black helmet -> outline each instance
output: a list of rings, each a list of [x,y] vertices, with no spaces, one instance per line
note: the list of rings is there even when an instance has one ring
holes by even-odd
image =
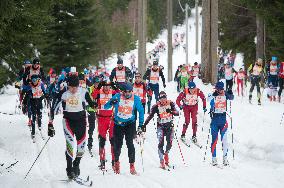
[[[37,75],[33,75],[31,76],[31,80],[34,84],[35,83],[39,80],[40,80],[40,77]]]
[[[123,60],[120,58],[118,58],[117,64],[123,64]]]
[[[158,65],[158,60],[154,60],[153,63],[153,65]]]
[[[69,76],[67,80],[67,81],[68,86],[74,87],[78,87],[79,85],[79,77],[77,75],[73,74]]]
[[[167,94],[163,91],[162,90],[159,94],[159,99],[166,98],[167,98]]]
[[[38,58],[34,58],[33,60],[33,64],[40,64],[40,60]]]

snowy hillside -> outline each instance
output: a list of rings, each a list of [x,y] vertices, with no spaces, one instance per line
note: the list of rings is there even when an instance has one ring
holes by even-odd
[[[143,155],[144,159],[144,173],[141,164],[141,147],[135,143],[136,153],[136,169],[141,176],[130,176],[126,145],[123,146],[121,157],[121,175],[113,174],[110,161],[107,165],[108,171],[104,176],[98,168],[99,163],[98,150],[98,139],[95,135],[94,147],[95,157],[91,158],[87,151],[84,155],[80,165],[82,178],[89,175],[93,182],[93,187],[99,187],[110,188],[114,187],[159,188],[205,188],[209,187],[214,188],[281,188],[284,184],[284,141],[283,137],[284,125],[280,126],[280,122],[283,111],[284,105],[276,102],[270,102],[263,97],[262,107],[256,104],[256,93],[253,97],[253,104],[248,104],[248,97],[236,97],[232,104],[232,129],[230,124],[228,133],[230,166],[222,169],[211,166],[211,153],[208,145],[206,160],[203,161],[207,141],[210,119],[209,114],[198,113],[198,128],[197,137],[203,146],[201,150],[193,145],[189,148],[180,142],[186,165],[183,164],[176,139],[173,140],[173,147],[170,153],[170,162],[176,167],[170,171],[164,171],[159,168],[159,161],[157,147],[156,129],[153,121],[148,125]],[[2,112],[13,113],[17,96],[15,89],[10,88],[6,94],[0,95],[0,188],[7,188],[66,188],[83,187],[77,184],[62,182],[60,180],[66,179],[65,141],[62,125],[62,115],[56,116],[54,122],[56,134],[49,142],[28,177],[24,181],[24,177],[46,141],[41,139],[40,134],[36,133],[36,143],[32,143],[27,125],[27,118],[23,115],[6,115]],[[173,59],[174,63],[173,69],[176,70],[177,66],[185,62],[185,54],[182,48],[174,51]],[[166,91],[170,99],[175,101],[177,95],[175,82],[167,83]],[[184,120],[182,116],[174,118],[178,137],[180,137],[182,126]],[[212,90],[212,86],[203,86],[200,80],[196,80],[198,86],[207,96]],[[43,114],[43,130],[47,139],[47,125],[48,121],[47,114]],[[200,62],[200,56],[194,56],[194,47],[190,52],[190,63],[196,61]],[[167,73],[166,58],[167,51],[161,55],[160,63],[165,66],[165,73]],[[217,147],[218,162],[222,160],[220,138]],[[109,142],[106,146],[107,160],[111,161]],[[116,58],[111,58],[109,62],[109,68],[116,66]],[[159,40],[166,42],[166,32],[162,32]],[[185,29],[183,25],[174,30],[182,33]],[[192,43],[195,34],[193,29],[189,35]],[[190,137],[192,133],[190,125],[186,136]],[[234,144],[230,143],[232,132],[234,136]],[[194,26],[194,18],[190,18],[190,24]],[[130,53],[123,57],[126,63]],[[233,148],[235,152],[235,160],[233,160],[232,153]],[[146,47],[152,48],[154,44],[150,44]],[[13,162],[15,165],[7,169]]]

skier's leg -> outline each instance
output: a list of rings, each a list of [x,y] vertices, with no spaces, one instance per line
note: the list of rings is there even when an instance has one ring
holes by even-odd
[[[261,97],[260,86],[260,78],[257,78],[256,83],[255,82],[257,89],[257,95],[259,102]]]
[[[158,126],[160,127],[157,127],[157,131],[158,145],[158,153],[160,161],[161,161],[163,160],[164,152],[163,148],[164,144],[164,131],[162,126]]]
[[[251,77],[251,87],[249,91],[249,99],[250,101],[252,97],[252,93],[256,84],[256,81],[254,77]]]
[[[99,149],[100,161],[105,160],[105,147],[104,149],[105,145],[106,137],[108,127],[107,123],[109,122],[105,120],[105,117],[98,117],[98,130],[99,136],[98,134],[99,144]]]
[[[158,102],[159,98],[158,100],[159,92],[159,84],[154,84],[154,93],[156,102]]]
[[[217,123],[213,118],[210,127],[211,125],[211,137],[212,135],[211,149],[212,157],[216,157],[216,147],[218,139],[218,128]]]
[[[35,103],[32,101],[30,103],[30,109],[32,117],[32,133],[31,133],[33,137],[35,134],[35,125],[37,117],[37,111],[36,107],[37,107]]]
[[[68,177],[70,174],[71,176],[72,168],[72,163],[74,155],[74,147],[73,149],[74,143],[74,133],[73,126],[70,126],[70,121],[68,119],[64,119],[63,117],[63,128],[65,136],[66,142],[66,152],[65,152],[67,164],[67,168],[66,169]]]
[[[135,132],[135,122],[132,122],[128,124],[125,128],[125,137],[126,143],[128,150],[129,163],[134,163],[135,161],[135,149],[133,141],[134,136]]]
[[[185,123],[183,125],[182,135],[183,137],[186,133],[188,126],[190,122],[190,111],[188,106],[184,106],[183,110],[184,112]]]
[[[111,124],[110,122],[109,133],[109,140],[111,145],[111,149],[112,161],[112,166],[114,166],[114,159],[115,161],[114,152],[114,140],[113,135],[114,121],[111,119],[110,118]]]
[[[118,162],[119,161],[119,157],[121,152],[121,148],[123,144],[124,131],[124,127],[123,127],[119,125],[114,125],[114,129],[113,133],[115,134],[113,136],[114,140],[114,150],[115,162]]]
[[[192,123],[193,136],[196,137],[197,127],[197,115],[198,111],[197,113],[198,109],[198,105],[195,105],[192,109],[191,111]]]
[[[279,78],[279,88],[278,95],[279,99],[278,99],[280,103],[280,101],[283,88],[284,80],[283,78]]]
[[[174,134],[174,131],[171,123],[167,128],[166,133],[166,140],[167,142],[166,149],[165,153],[169,153],[170,150],[172,146],[172,142]]]
[[[225,125],[222,125],[224,126],[220,128],[221,139],[223,148],[223,157],[226,157],[228,152],[228,148],[227,135],[228,124],[226,121]]]
[[[240,90],[241,80],[237,79],[237,91],[239,97],[240,95]]]
[[[95,127],[95,122],[96,116],[95,112],[89,111],[88,114],[89,112],[88,117],[89,126],[88,135],[88,149],[91,150],[93,145],[92,142],[93,144],[93,134]]]

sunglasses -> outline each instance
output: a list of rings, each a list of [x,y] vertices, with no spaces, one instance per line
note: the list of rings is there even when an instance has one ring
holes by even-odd
[[[126,93],[131,93],[133,91],[127,90],[122,92]]]
[[[141,78],[141,76],[135,76],[135,78]]]

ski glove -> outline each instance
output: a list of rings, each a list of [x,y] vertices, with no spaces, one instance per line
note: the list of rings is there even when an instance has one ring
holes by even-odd
[[[171,114],[172,112],[172,110],[170,109],[166,109],[166,112]]]
[[[207,110],[206,107],[203,107],[204,114]]]
[[[109,103],[112,105],[116,105],[114,104],[118,103],[118,100],[116,99],[113,100]]]
[[[163,87],[166,88],[166,84],[163,84]]]
[[[180,108],[181,111],[183,108],[182,104],[179,108]]]
[[[209,111],[210,117],[212,120],[213,116],[214,115],[212,110]]]
[[[55,135],[55,131],[52,123],[49,123],[48,126],[48,136],[53,137]]]

